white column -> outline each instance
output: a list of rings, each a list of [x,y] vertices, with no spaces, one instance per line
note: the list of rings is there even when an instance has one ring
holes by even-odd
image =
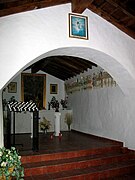
[[[60,130],[60,121],[61,113],[59,112],[55,112],[54,126],[55,135],[54,133],[55,136],[59,136]]]

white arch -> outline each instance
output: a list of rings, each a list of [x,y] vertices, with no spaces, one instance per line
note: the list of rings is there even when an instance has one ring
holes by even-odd
[[[52,56],[63,55],[78,57],[83,58],[94,63],[95,63],[107,71],[115,80],[125,95],[131,95],[131,94],[135,88],[135,84],[130,82],[134,81],[134,80],[125,68],[116,60],[110,56],[104,53],[97,50],[91,48],[81,47],[65,47],[61,48],[55,49],[41,55],[30,62],[20,69],[9,81],[5,84],[3,88],[16,76],[20,73],[27,67],[36,62],[46,57]],[[132,89],[132,92],[131,91]]]
[[[28,12],[11,15],[0,18],[0,63],[1,61],[0,70],[0,90],[1,94],[4,86],[9,82],[27,66],[39,60],[44,57],[56,55],[69,55],[81,57],[96,63],[102,67],[110,73],[114,78],[117,82],[124,93],[129,95],[134,94],[135,85],[134,81],[135,73],[135,65],[134,61],[135,53],[134,49],[135,41],[107,22],[97,15],[92,12],[87,10],[83,13],[89,17],[89,40],[87,41],[71,38],[68,37],[68,13],[71,12],[71,4],[65,4],[67,5],[56,6]],[[0,147],[3,143],[2,104],[1,97],[0,96]]]
[[[68,14],[71,9],[71,4],[65,4],[67,5],[56,6],[23,13],[16,14],[0,18],[0,59],[1,63],[0,70],[0,90],[6,82],[24,66],[28,63],[31,63],[31,61],[42,54],[61,48],[74,46],[75,47],[82,47],[95,49],[99,51],[109,55],[121,64],[127,70],[123,72],[127,76],[128,72],[134,79],[135,75],[135,65],[134,61],[135,53],[134,49],[135,41],[107,22],[89,10],[84,11],[84,15],[88,15],[89,23],[89,40],[86,41],[68,37]],[[83,56],[89,56],[91,55],[94,59],[99,59],[99,64],[100,62],[99,56],[94,58],[94,53],[92,51],[87,54],[83,54]],[[106,57],[102,57],[100,53],[100,58],[104,59]],[[121,69],[116,73],[121,73]],[[114,60],[108,60],[108,63]],[[76,55],[74,51],[72,55]],[[89,57],[85,58],[89,60]],[[80,51],[80,56],[82,55]],[[126,79],[130,79],[129,77]],[[116,81],[119,82],[119,80]],[[128,85],[131,86],[131,84]]]
[[[115,59],[104,53],[97,50],[91,48],[81,47],[65,47],[63,48],[59,48],[48,52],[41,55],[30,62],[20,69],[10,80],[10,81],[16,76],[20,73],[21,73],[23,69],[24,69],[30,65],[42,59],[43,58],[50,56],[63,55],[65,55],[79,57],[83,58],[89,61],[91,61],[97,64],[107,71],[116,81],[117,83],[120,87],[124,94],[126,94],[126,95],[131,93],[129,90],[134,88],[132,83],[128,83],[132,81],[132,78],[123,66],[116,61]],[[3,145],[3,129],[1,126],[1,141]],[[7,85],[8,81],[6,84]],[[1,113],[2,115],[2,110]]]

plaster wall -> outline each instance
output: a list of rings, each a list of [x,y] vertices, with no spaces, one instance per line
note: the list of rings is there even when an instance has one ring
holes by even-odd
[[[134,141],[135,137],[134,128],[135,130],[134,112],[135,106],[135,102],[131,101],[133,100],[124,96],[122,92],[118,85],[115,87],[111,87],[95,89],[91,90],[91,91],[87,89],[70,94],[68,98],[69,100],[69,106],[73,111],[73,124],[72,129],[86,133],[108,138],[124,142],[125,146],[126,146],[131,149],[135,149],[135,143]]]
[[[40,71],[36,74],[46,74],[46,109],[48,109],[48,102],[50,102],[53,96],[57,98],[56,99],[60,102],[61,99],[65,99],[64,81],[61,80],[55,77],[41,71]],[[6,87],[4,92],[3,93],[3,99],[6,99],[6,101],[9,101],[12,96],[14,96],[17,101],[21,101],[21,74],[19,74],[19,75],[15,77],[12,81],[15,82],[17,82],[17,92],[15,93],[8,93],[8,87]],[[56,94],[50,94],[50,84],[57,84],[58,86],[58,93]],[[25,73],[30,73],[30,71],[24,71],[26,72],[22,72]]]
[[[74,91],[68,94],[68,108],[72,109],[73,113],[73,122],[72,129],[86,133],[108,138],[124,142],[124,145],[131,149],[135,149],[135,145],[134,140],[135,136],[134,131],[135,126],[134,115],[135,103],[133,97],[125,96],[122,91],[118,85],[111,86],[111,84],[106,86],[95,86],[90,89],[84,89],[82,88],[78,91]],[[85,77],[88,75],[92,75],[93,73],[97,75],[100,71],[104,70],[100,67],[94,67],[81,74],[66,81],[66,84],[71,84],[82,78],[80,77]]]
[[[135,77],[135,64],[134,60],[135,54],[135,41],[131,38],[106,21],[101,18],[90,11],[86,10],[83,14],[88,16],[89,22],[89,40],[84,40],[72,38],[69,38],[68,31],[68,13],[71,12],[71,4],[62,5],[46,8],[41,9],[12,15],[0,18],[0,57],[1,61],[0,72],[0,89],[21,69],[25,66],[34,62],[36,58],[50,51],[58,48],[69,47],[85,47],[92,48],[105,53],[112,57],[126,68],[133,78]],[[87,56],[87,52],[80,52],[78,56]]]
[[[48,102],[50,102],[53,96],[60,102],[61,99],[65,99],[64,81],[61,80],[57,78],[46,73],[46,109],[48,109]],[[24,112],[20,113],[16,113],[15,116],[15,126],[16,124],[15,131],[17,133],[29,133],[32,131],[31,128],[31,118],[33,122],[33,120],[30,112]],[[20,101],[21,101],[21,74],[20,74],[12,80],[17,83],[17,92],[15,93],[8,93],[8,87],[6,87],[6,89],[3,93],[3,99],[6,99],[7,103],[9,101],[12,96],[14,96],[15,100]],[[53,111],[47,111],[46,113],[46,110],[42,110],[41,112],[40,110],[40,121],[44,115],[47,119],[48,117],[48,115],[52,125],[51,131],[54,130],[54,111],[51,116],[51,112]],[[58,93],[56,94],[50,94],[50,84],[57,84],[58,86]],[[13,119],[12,117],[11,128],[11,133],[13,130]],[[36,74],[45,74],[44,72],[40,71]],[[25,71],[22,73],[30,73],[30,71]],[[6,109],[5,109],[4,113],[7,114]],[[64,120],[60,122],[63,124],[64,124],[63,122]],[[62,109],[61,105],[60,104],[60,109]],[[63,112],[62,110],[62,114],[64,118]],[[62,129],[63,131],[63,127],[62,125]],[[47,118],[46,116],[47,114]]]
[[[123,90],[128,87],[129,91],[133,93],[134,92],[135,66],[135,41],[112,25],[90,11],[86,10],[83,14],[88,16],[89,20],[89,40],[85,40],[69,38],[68,33],[68,13],[71,12],[71,4],[65,4],[67,5],[56,6],[48,8],[22,13],[17,14],[0,18],[0,63],[0,89],[1,89],[27,66],[35,62],[43,57],[59,53],[58,49],[65,47],[64,52],[62,49],[61,54],[70,54],[76,56],[83,57],[94,62],[95,62],[109,72],[117,81],[123,89]],[[0,110],[0,147],[3,143],[3,127],[2,108]],[[131,110],[134,106],[134,102],[129,100],[131,97],[127,97],[126,102],[129,106],[129,102],[132,107]],[[125,116],[125,118],[119,118],[120,124],[124,121],[125,125],[127,120]],[[132,139],[132,133],[127,140],[131,144]],[[134,125],[134,120],[132,117],[130,120],[131,126]],[[123,116],[121,111],[119,111],[119,116]],[[2,103],[0,100],[0,106],[2,107]],[[132,116],[128,112],[127,116]],[[119,137],[119,133],[115,135]],[[106,54],[108,56],[103,56]],[[121,83],[123,79],[123,84]],[[76,50],[73,48],[76,47]],[[68,50],[65,48],[69,48]],[[100,134],[99,132],[96,134]]]
[[[18,113],[16,111],[15,116],[15,133],[19,134],[22,133],[27,133],[32,134],[33,132],[33,113],[28,112],[24,112]],[[49,120],[51,125],[49,130],[47,131],[50,132],[54,132],[55,130],[55,111],[53,110],[40,110],[39,113],[39,124],[43,119],[44,116],[47,120]],[[70,113],[73,111],[69,110],[64,110],[60,108],[60,114],[61,112],[60,121],[60,130],[63,131],[68,131],[68,127],[66,123],[65,122],[65,117],[66,113]],[[13,133],[13,116],[11,119],[11,133]],[[39,128],[39,132],[43,132],[40,129],[40,125]]]

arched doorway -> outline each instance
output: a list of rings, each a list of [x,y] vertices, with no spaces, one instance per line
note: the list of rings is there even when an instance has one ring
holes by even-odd
[[[88,61],[92,61],[92,62],[97,64],[109,72],[111,75],[117,82],[125,95],[129,93],[129,91],[128,91],[130,87],[128,86],[127,85],[129,78],[132,79],[128,72],[117,62],[111,57],[103,53],[93,49],[87,48],[71,47],[73,48],[62,48],[55,50],[52,51],[44,54],[32,61],[24,67],[22,68],[25,69],[29,66],[30,66],[34,63],[42,59],[47,57],[54,56],[54,57],[58,55],[63,56],[69,56],[83,58],[87,60]],[[124,78],[123,79],[122,73],[124,74]],[[121,73],[120,75],[119,73],[119,69]],[[127,82],[125,81],[126,79],[127,81]],[[17,74],[19,74],[18,72]],[[20,71],[21,73],[21,70]],[[131,85],[132,87],[132,84]]]

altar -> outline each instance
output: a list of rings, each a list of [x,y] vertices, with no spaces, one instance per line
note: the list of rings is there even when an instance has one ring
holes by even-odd
[[[23,133],[31,133],[31,138],[33,135],[33,113],[29,112],[24,112],[20,113],[16,113],[16,120],[15,129],[16,133],[20,134]],[[39,110],[39,124],[43,119],[44,116],[47,120],[49,120],[51,124],[49,131],[48,129],[48,132],[54,132],[55,130],[55,112],[56,114],[55,110]],[[65,117],[66,113],[72,113],[72,110],[65,110],[67,109],[63,110],[62,109],[58,112],[61,114],[60,117],[60,131],[68,131],[68,127],[66,123],[65,122]],[[11,125],[11,132],[13,132],[13,125]],[[39,128],[39,132],[43,132],[40,129],[40,125]],[[72,128],[72,125],[71,126]]]
[[[72,110],[61,110],[58,112],[53,111],[55,110],[40,110],[39,113],[39,118],[40,116],[39,122],[40,124],[40,120],[41,122],[44,116],[47,120],[49,120],[51,124],[50,130],[49,128],[48,132],[55,132],[59,125],[60,127],[60,131],[68,131],[68,127],[66,123],[65,122],[65,115],[68,113],[72,113]],[[60,116],[60,122],[58,122],[58,116]],[[40,128],[39,127],[39,132],[41,132]],[[56,122],[54,121],[57,121],[57,124],[55,124]]]

